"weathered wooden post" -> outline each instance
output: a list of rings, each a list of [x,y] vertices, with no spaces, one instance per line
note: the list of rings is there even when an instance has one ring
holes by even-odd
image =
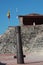
[[[16,31],[17,43],[17,63],[19,64],[23,64],[24,62],[23,54],[22,45],[21,34],[21,27],[20,26],[16,26]]]

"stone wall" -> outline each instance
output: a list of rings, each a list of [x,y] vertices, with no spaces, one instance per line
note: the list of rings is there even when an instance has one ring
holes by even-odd
[[[21,29],[21,34],[23,47],[23,51],[25,52],[29,51],[27,52],[32,52],[37,51],[35,52],[39,51],[43,51],[43,25],[36,25],[35,27],[31,26],[22,26]],[[8,27],[8,31],[7,29],[6,31],[2,36],[1,34],[0,41],[0,53],[16,53],[16,43],[17,45],[16,40],[16,36],[15,27],[13,26]]]

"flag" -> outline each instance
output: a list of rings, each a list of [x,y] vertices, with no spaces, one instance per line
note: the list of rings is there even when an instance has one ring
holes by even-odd
[[[10,11],[8,11],[7,16],[9,20],[10,18]]]

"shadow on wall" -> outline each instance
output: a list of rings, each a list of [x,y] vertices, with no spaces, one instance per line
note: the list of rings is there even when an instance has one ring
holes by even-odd
[[[6,63],[1,63],[0,61],[0,65],[6,65]]]

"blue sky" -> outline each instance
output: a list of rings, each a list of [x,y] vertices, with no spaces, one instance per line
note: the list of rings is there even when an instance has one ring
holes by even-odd
[[[43,14],[43,0],[0,0],[0,34],[6,33],[5,32],[8,28],[8,26],[15,26],[19,25],[19,22],[17,18],[15,17],[18,15],[23,15],[32,13],[36,13]],[[8,20],[7,14],[10,9],[10,13],[11,15],[10,20]],[[16,13],[16,8],[18,11]]]

